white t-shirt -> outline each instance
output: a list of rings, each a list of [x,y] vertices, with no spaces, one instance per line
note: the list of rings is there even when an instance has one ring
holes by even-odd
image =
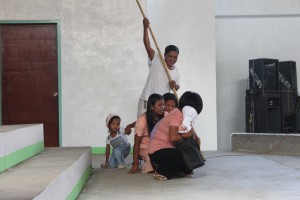
[[[182,123],[180,127],[178,132],[181,133],[186,133],[190,131],[191,131],[193,125],[196,119],[198,114],[196,110],[193,107],[189,106],[184,106],[182,110],[183,116],[184,118]]]
[[[161,62],[159,54],[155,52],[152,62],[149,58],[149,72],[147,80],[144,88],[140,97],[141,100],[147,101],[149,96],[154,93],[156,93],[162,95],[171,91],[170,90],[169,80],[162,63]],[[174,66],[174,69],[169,71],[171,78],[175,81],[177,85],[180,85],[180,80],[178,68]]]
[[[125,133],[125,129],[124,128],[120,128],[120,130],[119,130],[117,135],[116,136],[112,138],[109,133],[108,137],[107,135],[106,142],[106,144],[111,144],[111,141],[118,138],[118,137],[122,137],[128,145],[128,142],[129,144],[127,137]]]

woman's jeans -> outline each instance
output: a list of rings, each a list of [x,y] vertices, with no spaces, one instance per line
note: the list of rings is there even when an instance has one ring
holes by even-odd
[[[110,168],[125,167],[125,158],[129,155],[130,151],[130,143],[127,144],[126,142],[124,143],[123,143],[114,148],[113,147],[112,153],[110,158],[109,163]]]

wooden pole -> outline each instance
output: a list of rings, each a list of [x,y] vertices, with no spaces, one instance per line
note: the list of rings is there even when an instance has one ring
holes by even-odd
[[[159,54],[161,62],[162,62],[164,69],[167,75],[169,81],[172,81],[172,77],[170,75],[169,70],[164,59],[164,57],[163,57],[157,42],[153,32],[149,24],[149,30],[156,47],[157,50]],[[136,0],[136,1],[141,12],[143,17],[146,18],[146,16],[143,10],[143,9],[140,4],[139,0]],[[171,88],[171,89],[173,92],[177,99],[178,100],[179,100],[178,97],[177,92],[175,88]]]

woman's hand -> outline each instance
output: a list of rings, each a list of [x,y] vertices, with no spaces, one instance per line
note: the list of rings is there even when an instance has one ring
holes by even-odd
[[[130,126],[128,124],[125,129],[125,132],[128,136],[131,132],[132,131]]]
[[[134,122],[132,123],[127,125],[125,129],[125,132],[128,136],[131,132],[133,127],[134,129],[135,125],[136,122]]]
[[[134,164],[131,169],[128,173],[130,174],[134,174],[139,172],[138,165]]]
[[[133,155],[133,165],[131,169],[128,173],[133,174],[138,172],[139,171],[138,164],[138,159],[139,155],[140,145],[142,138],[141,136],[137,136],[137,135],[136,133],[134,140]]]
[[[101,164],[101,167],[105,169],[107,169],[109,166],[107,161],[106,160],[105,164]]]
[[[178,131],[179,129],[179,127],[175,126],[170,126],[169,129],[169,136],[172,143],[174,143],[179,142],[183,140],[182,137],[185,138],[189,138],[193,136],[193,131],[192,131],[179,135]]]

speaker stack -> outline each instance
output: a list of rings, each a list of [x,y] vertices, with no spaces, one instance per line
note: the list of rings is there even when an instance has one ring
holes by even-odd
[[[297,128],[297,112],[299,112],[299,110],[297,100],[298,96],[297,81],[296,62],[292,61],[282,61],[284,62],[279,62],[279,89],[281,92],[282,111],[284,122],[283,120],[283,125],[284,129],[283,132],[298,132],[300,128]],[[298,120],[300,119],[298,116]]]
[[[282,119],[281,110],[280,103],[281,105],[280,95],[278,91],[278,69],[279,61],[276,59],[267,59],[264,58],[260,59],[254,59],[249,61],[249,88],[246,92],[246,132],[265,133],[278,133],[282,132]]]
[[[300,132],[299,122],[300,118],[299,107],[299,100],[297,88],[296,63],[293,61],[288,61],[280,62],[276,59],[270,59],[262,58],[260,59],[255,59],[249,60],[249,89],[246,90],[246,132],[265,133]]]

